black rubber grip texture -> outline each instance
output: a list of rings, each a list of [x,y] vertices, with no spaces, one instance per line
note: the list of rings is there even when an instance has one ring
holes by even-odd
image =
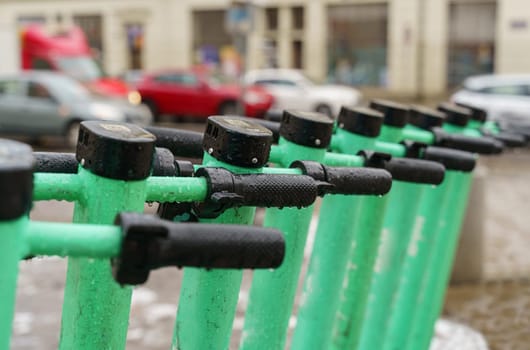
[[[445,169],[443,165],[439,163],[431,161],[417,159],[403,158],[393,158],[386,163],[385,169],[391,173],[394,180],[424,184],[438,185],[444,180]]]
[[[330,167],[314,161],[294,161],[290,167],[300,168],[304,174],[312,177],[317,180],[330,185],[319,187],[319,195],[322,196],[326,194],[363,195],[383,195],[389,192],[392,184],[392,177],[390,173],[382,169],[343,167]]]
[[[456,149],[481,154],[497,154],[502,152],[503,144],[500,142],[490,138],[480,137],[473,137],[465,135],[453,134],[447,132],[439,128],[433,128],[432,131],[435,136],[435,145],[437,146]]]
[[[156,136],[155,146],[160,147],[167,148],[177,157],[198,158],[202,158],[203,154],[202,142],[203,142],[203,133],[171,128],[157,127],[145,127],[145,130]]]
[[[213,218],[223,213],[226,209],[240,206],[263,207],[306,207],[312,204],[318,195],[320,183],[316,181],[311,177],[303,175],[267,174],[254,174],[236,175],[223,168],[199,168],[196,173],[197,177],[206,177],[208,185],[207,199],[203,202],[194,204],[194,212],[198,217]]]
[[[404,158],[393,158],[388,154],[364,150],[358,153],[365,158],[365,166],[384,169],[391,173],[393,180],[423,184],[427,184],[438,185],[443,181],[445,173],[445,167],[441,164],[436,162],[418,159]]]
[[[285,242],[280,231],[275,229],[241,225],[202,224],[176,223],[160,219],[154,216],[136,213],[120,213],[116,219],[116,223],[122,227],[122,248],[119,257],[112,260],[114,278],[121,284],[140,284],[146,281],[151,270],[162,267],[171,266],[181,267],[186,266],[198,267],[210,269],[241,269],[276,268],[282,264],[285,253]]]
[[[422,159],[433,161],[443,164],[446,169],[450,170],[466,172],[471,172],[475,168],[476,162],[475,157],[473,153],[457,150],[439,147],[432,146],[428,146],[423,150]]]
[[[58,173],[73,174],[77,173],[79,164],[74,153],[41,152],[34,152],[33,155],[35,159],[36,163],[35,172],[46,173]]]
[[[506,147],[514,148],[519,147],[524,147],[527,143],[526,137],[520,134],[518,134],[510,132],[499,132],[498,134],[492,135],[491,136],[495,139],[502,142]]]

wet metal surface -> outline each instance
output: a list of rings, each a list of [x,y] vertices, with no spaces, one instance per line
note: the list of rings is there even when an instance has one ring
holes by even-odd
[[[530,231],[528,223],[528,204],[530,200],[530,150],[511,152],[500,157],[491,157],[480,162],[488,169],[486,197],[486,219],[484,235],[484,277],[489,282],[455,286],[449,289],[444,313],[447,318],[469,326],[482,333],[491,350],[524,350],[529,348],[530,340],[530,284],[526,279],[530,274]],[[17,350],[42,349],[57,349],[60,326],[61,309],[66,270],[66,261],[58,258],[48,258],[22,262],[18,285],[16,311],[13,334],[12,349]],[[127,350],[153,349],[166,349],[170,347],[182,272],[173,267],[152,272],[147,284],[134,290],[127,344]],[[437,342],[433,348],[437,350],[454,349],[482,350],[480,347],[463,347],[478,339],[473,332],[467,333],[460,328],[455,331],[447,331],[453,324],[445,324],[437,329]],[[70,221],[73,205],[66,202],[37,202],[34,207],[32,219],[56,221]],[[243,312],[252,273],[245,273],[231,347],[236,350],[243,325]],[[453,345],[457,334],[463,334],[463,344]],[[146,206],[146,210],[152,212],[156,208]],[[296,321],[292,317],[290,330]]]

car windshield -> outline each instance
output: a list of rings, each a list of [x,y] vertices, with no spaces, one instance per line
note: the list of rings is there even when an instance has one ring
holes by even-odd
[[[90,100],[91,96],[90,92],[83,86],[75,80],[65,76],[57,76],[52,79],[49,79],[45,82],[54,93],[54,95],[60,97],[61,100],[66,101],[72,101],[77,102]]]
[[[299,77],[296,79],[297,85],[303,85],[308,86],[317,85],[317,83],[315,81],[308,77],[300,73]]]
[[[59,57],[57,60],[57,65],[60,70],[72,77],[78,80],[83,81],[92,81],[100,78],[104,75],[101,69],[91,57],[83,56],[72,56],[70,57]]]

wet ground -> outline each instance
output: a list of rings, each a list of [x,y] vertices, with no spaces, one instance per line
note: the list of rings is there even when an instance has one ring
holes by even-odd
[[[508,350],[521,350],[530,349],[530,321],[528,311],[530,307],[530,253],[530,227],[527,223],[530,199],[530,150],[511,152],[501,156],[480,161],[486,171],[485,216],[483,243],[483,254],[484,260],[482,282],[455,285],[449,288],[444,314],[447,318],[469,326],[482,333],[491,349]],[[64,260],[56,258],[22,261],[18,287],[16,311],[13,334],[12,349],[22,350],[37,349],[57,349],[66,264]],[[127,349],[133,350],[148,349],[169,349],[179,291],[179,282],[183,273],[175,268],[153,271],[146,286],[138,287],[134,290],[127,344]],[[68,221],[72,213],[72,205],[64,202],[41,202],[36,204],[31,216],[34,220]],[[240,297],[239,311],[234,324],[234,335],[231,348],[235,350],[243,323],[243,314],[252,273],[246,273]],[[433,346],[436,350],[449,349],[480,349],[472,345],[460,347],[450,340],[458,334],[443,324],[438,329],[438,342]],[[191,129],[202,130],[202,125],[191,125]]]

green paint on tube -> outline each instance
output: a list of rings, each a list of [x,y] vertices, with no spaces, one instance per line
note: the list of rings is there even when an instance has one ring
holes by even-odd
[[[124,349],[127,333],[132,287],[118,285],[112,277],[110,261],[87,258],[69,258],[68,265],[62,319],[60,345],[60,350],[83,349],[93,350],[102,349]],[[83,198],[76,202],[74,213],[74,223],[112,224],[117,214],[123,211],[143,212],[146,193],[146,181],[124,181],[105,178],[95,175],[80,166],[78,175],[85,189]]]

